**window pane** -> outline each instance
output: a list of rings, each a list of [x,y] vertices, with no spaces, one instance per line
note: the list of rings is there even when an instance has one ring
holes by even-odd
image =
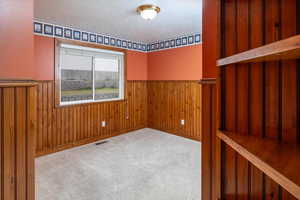
[[[92,57],[85,56],[81,55],[72,54],[68,54],[68,50],[67,52],[62,51],[61,58],[60,66],[61,72],[61,102],[67,102],[87,100],[93,100],[93,90],[92,83],[93,85],[92,72]]]
[[[95,100],[111,99],[118,98],[120,97],[119,90],[119,78],[120,74],[119,67],[119,63],[118,59],[99,58],[95,58]]]

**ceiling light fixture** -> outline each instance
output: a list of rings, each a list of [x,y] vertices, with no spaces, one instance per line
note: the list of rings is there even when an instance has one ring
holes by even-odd
[[[158,6],[152,5],[142,5],[137,8],[137,12],[140,13],[141,17],[147,20],[151,20],[155,18],[160,11],[160,8]]]

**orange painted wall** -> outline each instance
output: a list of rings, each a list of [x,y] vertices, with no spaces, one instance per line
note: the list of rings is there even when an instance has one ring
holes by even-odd
[[[1,51],[0,56],[0,78],[11,79],[35,79],[35,71],[33,63],[33,32],[32,28],[33,18],[33,0],[1,0],[0,7],[0,20],[1,24],[0,33],[1,37],[0,44]]]
[[[202,76],[202,44],[190,46],[159,51],[148,53],[148,80],[200,80]]]
[[[54,67],[55,62],[54,61],[54,51],[55,43],[53,38],[46,37],[42,36],[34,36],[34,51],[35,57],[34,62],[36,70],[37,70],[36,77],[37,80],[54,80],[54,76],[55,72]]]
[[[54,80],[54,43],[54,39],[49,37],[34,35],[34,45],[35,57],[34,62],[36,70],[36,80]],[[147,80],[147,54],[142,52],[130,51],[128,49],[127,54],[127,80]]]
[[[147,68],[147,59],[148,61],[147,53],[134,51],[129,51],[128,49],[127,54],[127,80],[147,80],[148,73]]]
[[[148,53],[127,50],[127,80],[200,80],[202,77],[202,44],[190,46]],[[54,39],[49,37],[35,35],[34,38],[34,49],[35,55],[34,64],[36,71],[36,80],[54,80]]]

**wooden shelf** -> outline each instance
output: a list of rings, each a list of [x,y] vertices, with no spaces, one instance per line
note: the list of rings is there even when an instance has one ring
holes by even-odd
[[[245,158],[258,168],[293,195],[300,200],[300,145],[294,144],[281,143],[276,140],[267,139],[263,139],[258,137],[251,136],[239,135],[236,133],[227,132],[223,132],[219,131],[217,135],[219,138]]]
[[[253,63],[257,62],[270,61],[284,60],[293,59],[299,59],[300,57],[300,35],[296,35],[287,39],[282,40],[257,48],[228,57],[221,59],[220,58],[217,62],[217,66],[223,66],[231,64],[242,63],[248,63],[252,62]]]
[[[216,79],[214,78],[206,78],[199,80],[199,82],[197,83],[202,84],[216,84]]]

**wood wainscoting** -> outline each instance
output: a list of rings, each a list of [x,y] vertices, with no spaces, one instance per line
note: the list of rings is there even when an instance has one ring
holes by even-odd
[[[36,86],[37,84],[31,81],[0,81],[0,160],[0,200],[34,200],[35,196],[34,175],[34,164],[35,152],[34,148],[36,129]]]
[[[84,104],[61,107],[55,107],[54,98],[54,92],[55,88],[54,81],[40,81],[38,87],[38,128],[36,142],[36,151],[38,156],[44,155],[70,148],[76,146],[89,143],[114,136],[131,131],[147,127],[164,131],[169,133],[199,141],[201,140],[201,85],[196,81],[127,81],[126,90],[126,101]],[[101,127],[101,121],[107,121],[107,127]],[[185,125],[180,124],[181,119],[185,119]]]
[[[41,81],[38,86],[38,130],[36,140],[36,151],[38,156],[44,155],[95,141],[107,138],[131,131],[147,127],[147,81],[127,81],[126,90],[126,100],[124,101],[85,104],[62,107],[55,107],[54,100],[54,81]],[[107,125],[106,127],[101,127],[101,121],[106,121]]]
[[[200,103],[201,88],[197,81],[147,81],[148,91],[148,127],[151,128],[160,130],[180,136],[200,141],[201,139],[201,101]],[[181,126],[181,120],[185,120],[185,124]]]

